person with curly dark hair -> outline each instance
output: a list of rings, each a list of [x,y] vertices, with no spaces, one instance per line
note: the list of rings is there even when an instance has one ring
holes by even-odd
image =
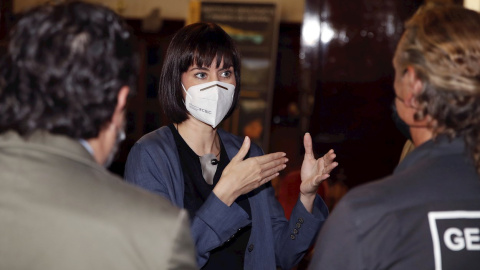
[[[396,97],[395,104],[400,118],[408,125],[415,149],[404,158],[391,176],[351,190],[338,204],[322,229],[317,241],[310,269],[480,269],[480,56],[480,14],[457,5],[434,5],[422,6],[406,24],[406,29],[397,47],[393,60],[395,75],[394,87]]]
[[[134,38],[123,20],[111,10],[101,6],[78,2],[68,2],[60,5],[43,5],[23,14],[11,34],[6,55],[0,63],[0,226],[2,233],[0,244],[0,269],[196,269],[194,245],[190,236],[187,212],[173,207],[167,200],[131,186],[104,169],[112,159],[116,148],[124,135],[124,111],[129,91],[135,87],[137,70],[137,57],[134,49]]]

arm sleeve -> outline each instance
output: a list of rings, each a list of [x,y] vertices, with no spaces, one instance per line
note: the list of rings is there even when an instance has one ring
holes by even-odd
[[[197,212],[192,223],[192,232],[197,250],[197,261],[200,267],[203,267],[208,260],[211,250],[221,245],[230,239],[242,228],[250,223],[248,215],[238,204],[234,203],[229,207],[225,204],[212,192],[202,206]]]
[[[269,182],[262,192],[266,192],[267,200],[269,209],[273,235],[275,252],[275,260],[277,265],[283,269],[290,269],[298,264],[314,241],[317,234],[328,215],[328,208],[319,195],[315,198],[312,214],[307,211],[299,199],[297,201],[292,211],[290,220],[287,220],[283,208],[280,203],[275,197],[275,191]],[[251,148],[251,156],[258,156],[264,154],[262,149],[254,143]]]
[[[212,192],[193,218],[191,222],[191,230],[197,253],[197,263],[201,267],[207,262],[211,250],[221,245],[227,241],[240,229],[250,223],[247,213],[237,204],[233,203],[230,207],[226,205]],[[183,176],[169,163],[171,159],[164,152],[142,144],[135,144],[128,156],[125,172],[125,177],[126,181],[158,194],[166,198],[171,202],[178,207],[183,207],[183,193],[180,198],[178,189],[179,181],[183,181]]]
[[[274,196],[273,187],[268,192],[269,202],[275,245],[276,263],[284,269],[290,269],[294,266],[299,263],[309,248],[313,243],[318,232],[328,216],[328,208],[318,194],[314,202],[314,207],[311,214],[307,211],[299,199],[293,209],[290,220],[286,219],[281,205]]]
[[[309,270],[315,269],[330,270],[336,269],[337,270],[364,269],[362,265],[360,244],[359,246],[357,231],[354,222],[355,219],[351,209],[343,199],[336,207],[329,218],[325,223],[317,239],[312,260],[309,266]]]

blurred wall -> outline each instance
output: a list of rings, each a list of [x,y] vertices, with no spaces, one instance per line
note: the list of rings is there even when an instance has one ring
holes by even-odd
[[[88,2],[94,2],[106,5],[120,13],[124,16],[130,18],[141,18],[147,16],[153,8],[160,8],[162,17],[168,19],[186,19],[190,0],[116,0],[85,0]],[[281,20],[287,22],[301,22],[303,18],[303,15],[305,0],[214,0],[217,2],[251,2],[262,3],[260,2],[278,3],[281,7]],[[57,2],[62,0],[14,0],[14,12],[17,13],[36,5],[47,2]]]
[[[473,10],[480,11],[480,1],[478,0],[464,0],[464,5],[465,7]]]
[[[345,184],[352,187],[390,174],[398,163],[402,147],[406,140],[397,129],[392,118],[392,106],[394,99],[392,58],[398,41],[402,34],[405,20],[411,16],[423,2],[423,0],[400,1],[396,0],[307,0],[302,30],[300,54],[303,80],[301,105],[302,115],[307,121],[301,123],[303,131],[309,131],[313,138],[315,152],[324,153],[334,148],[340,166],[337,171],[344,168]]]

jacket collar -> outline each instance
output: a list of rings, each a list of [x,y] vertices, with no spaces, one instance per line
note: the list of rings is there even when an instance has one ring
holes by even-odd
[[[436,139],[427,141],[413,150],[412,152],[408,154],[400,164],[395,168],[394,174],[399,173],[414,165],[426,160],[446,155],[459,154],[467,154],[466,149],[465,141],[463,136],[450,139],[444,135],[439,135]]]
[[[58,135],[43,131],[36,131],[28,137],[22,137],[16,132],[12,131],[8,131],[0,135],[0,148],[12,147],[29,149],[52,153],[53,154],[59,155],[87,163],[95,162],[94,157],[81,145],[79,141],[63,135]]]

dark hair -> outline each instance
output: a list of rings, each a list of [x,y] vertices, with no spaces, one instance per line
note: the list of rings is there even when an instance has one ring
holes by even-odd
[[[472,154],[478,173],[480,174],[480,21],[480,13],[454,5],[429,4],[422,7],[416,13],[406,24],[406,29],[398,45],[395,57],[399,69],[403,69],[409,66],[413,67],[418,77],[423,83],[424,87],[416,97],[419,109],[414,116],[416,120],[430,119],[429,124],[433,129],[435,137],[440,134],[445,134],[451,138],[463,136]]]
[[[238,101],[240,89],[240,56],[233,41],[227,33],[220,27],[213,23],[196,23],[184,27],[177,32],[170,43],[166,53],[166,58],[163,65],[160,77],[159,92],[159,98],[166,116],[175,123],[180,123],[184,121],[188,118],[188,112],[184,104],[183,93],[181,82],[182,73],[186,72],[190,66],[194,64],[201,67],[209,67],[216,57],[216,68],[220,67],[222,59],[224,68],[233,67],[236,81],[236,86],[232,106],[224,119],[228,118],[234,110]]]
[[[133,37],[123,20],[110,9],[97,5],[79,2],[69,2],[59,5],[46,5],[38,7],[24,14],[13,29],[11,34],[7,53],[0,63],[0,133],[13,129],[23,136],[27,136],[36,130],[43,130],[56,134],[66,135],[73,138],[92,138],[98,136],[100,130],[112,117],[117,101],[118,92],[124,85],[134,89],[138,66]]]

